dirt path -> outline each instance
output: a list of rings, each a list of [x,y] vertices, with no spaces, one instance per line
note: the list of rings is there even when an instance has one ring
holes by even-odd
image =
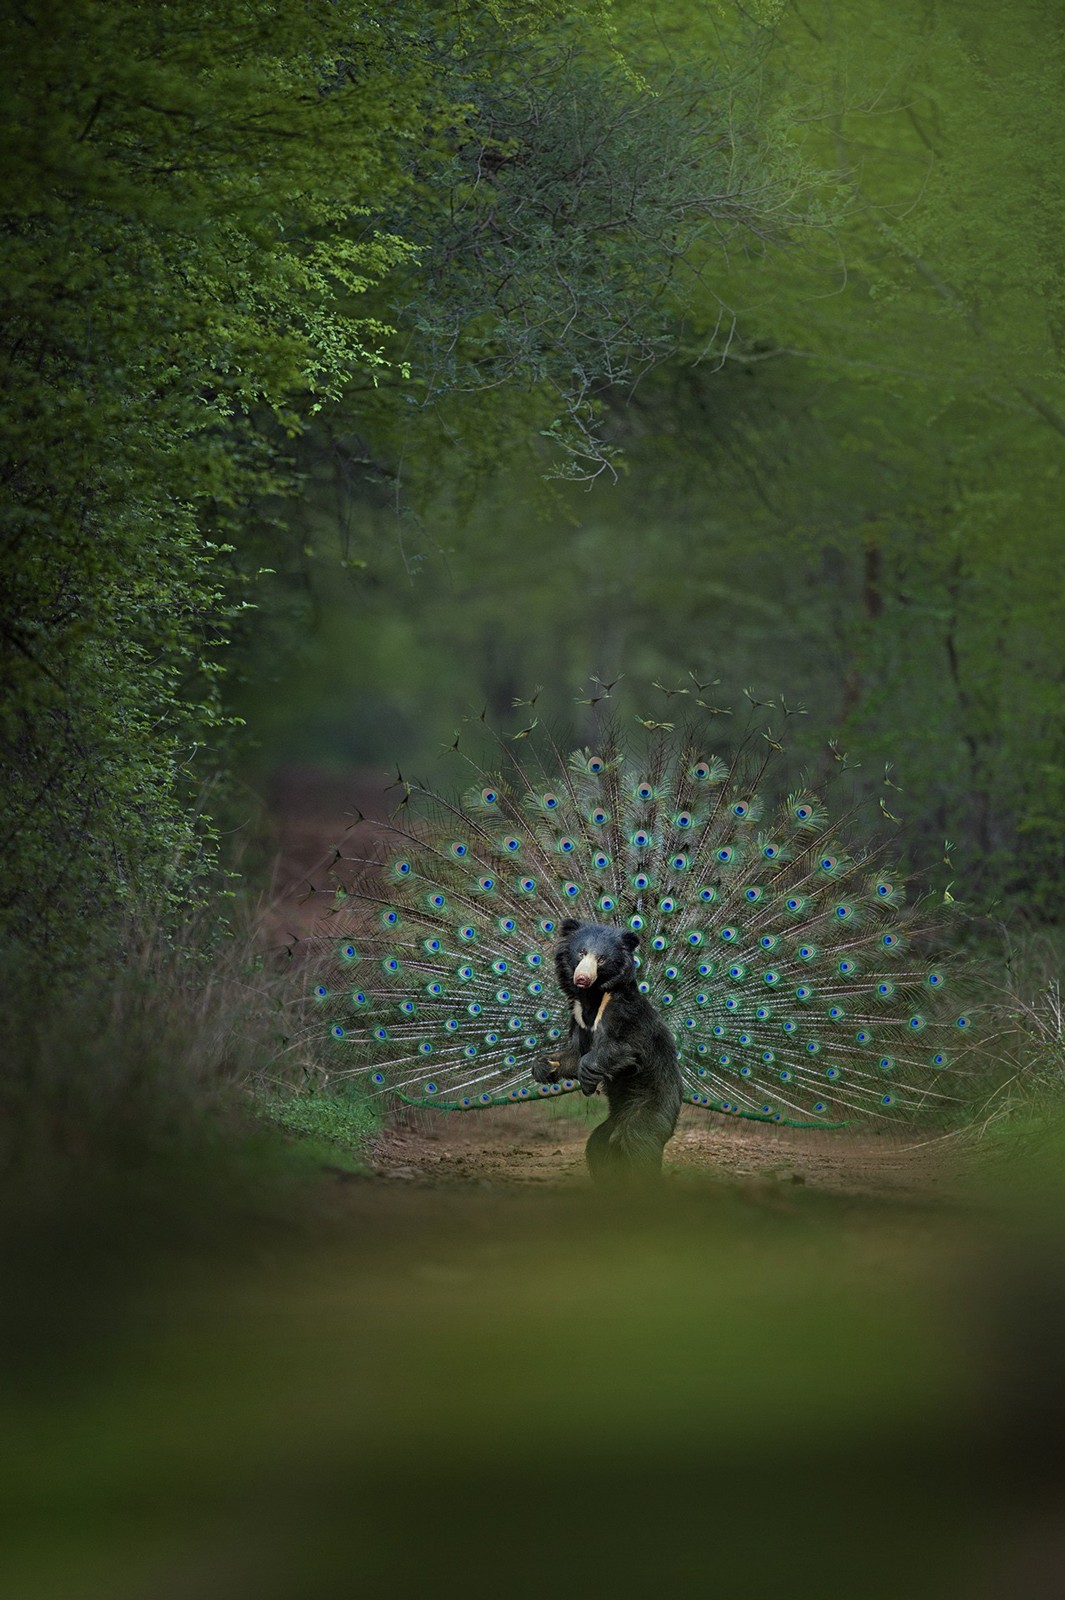
[[[820,1133],[733,1122],[685,1111],[666,1153],[667,1180],[674,1184],[692,1180],[799,1185],[839,1193],[932,1200],[950,1191],[953,1174],[953,1147],[949,1141],[850,1132]],[[588,1115],[562,1115],[552,1106],[533,1106],[514,1111],[459,1114],[411,1113],[378,1137],[371,1156],[374,1174],[384,1180],[435,1185],[582,1186],[589,1182],[582,1153],[586,1139],[599,1114],[590,1107]]]

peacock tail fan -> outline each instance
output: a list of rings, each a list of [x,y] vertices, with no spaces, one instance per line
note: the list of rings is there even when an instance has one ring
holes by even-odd
[[[687,1104],[730,1116],[824,1129],[867,1117],[907,1120],[963,1102],[973,1020],[942,957],[944,908],[908,899],[902,878],[882,862],[880,848],[853,839],[854,813],[833,817],[820,795],[803,789],[775,797],[770,772],[782,763],[772,740],[742,739],[726,757],[714,751],[703,729],[659,733],[637,751],[613,728],[598,745],[564,756],[553,744],[500,747],[499,772],[473,767],[473,779],[457,799],[407,785],[401,809],[383,831],[380,859],[355,861],[314,996],[332,1054],[330,1069],[409,1104],[452,1110],[482,1109],[572,1094],[577,1081],[537,1084],[530,1069],[566,1042],[569,1016],[555,983],[553,953],[564,918],[626,926],[640,934],[638,984],[676,1036]]]

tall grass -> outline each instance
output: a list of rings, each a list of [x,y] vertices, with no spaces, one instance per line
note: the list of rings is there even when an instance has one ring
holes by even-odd
[[[0,1255],[9,1281],[0,1318],[0,1338],[28,1352],[107,1320],[130,1286],[161,1260],[177,1253],[243,1250],[250,1232],[282,1232],[301,1216],[312,1193],[305,1181],[328,1158],[324,1150],[277,1131],[299,1085],[314,1082],[314,1063],[302,1013],[305,976],[264,947],[260,918],[237,907],[224,933],[207,914],[189,921],[177,938],[147,916],[129,919],[117,944],[103,940],[75,981],[50,981],[37,970],[8,971],[4,998],[5,1062],[0,1078]],[[373,1118],[362,1112],[358,1126],[345,1130],[349,1149],[373,1130]]]

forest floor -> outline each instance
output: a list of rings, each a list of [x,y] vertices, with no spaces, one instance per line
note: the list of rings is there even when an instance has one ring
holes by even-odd
[[[665,1183],[675,1187],[694,1180],[757,1186],[805,1186],[830,1193],[931,1200],[950,1194],[957,1176],[957,1150],[954,1140],[851,1132],[824,1133],[731,1122],[684,1110],[676,1135],[666,1149]],[[373,1175],[384,1181],[439,1185],[583,1186],[589,1183],[583,1156],[584,1143],[600,1114],[596,1106],[567,1116],[550,1105],[470,1114],[407,1113],[377,1136],[368,1157]]]

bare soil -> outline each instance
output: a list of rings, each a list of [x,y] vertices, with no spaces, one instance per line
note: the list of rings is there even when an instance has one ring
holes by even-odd
[[[931,1200],[949,1194],[955,1178],[953,1142],[846,1130],[822,1133],[737,1122],[684,1110],[676,1134],[666,1150],[665,1171],[669,1184],[699,1180],[756,1185],[793,1185],[844,1194]],[[374,1175],[384,1180],[436,1186],[484,1185],[574,1187],[589,1184],[582,1150],[592,1127],[603,1114],[590,1107],[588,1116],[559,1114],[552,1105],[469,1113],[407,1113],[378,1137],[370,1157]]]

